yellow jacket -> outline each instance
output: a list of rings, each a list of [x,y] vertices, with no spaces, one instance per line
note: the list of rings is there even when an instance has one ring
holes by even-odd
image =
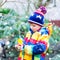
[[[27,33],[25,39],[24,37],[24,41],[21,40],[23,39],[18,39],[18,44],[22,46],[24,46],[23,49],[20,50],[20,54],[19,55],[18,60],[43,60],[45,57],[46,52],[49,46],[49,39],[52,33],[52,24],[48,24],[48,26],[46,28],[44,27],[41,28],[41,30],[34,33],[33,33],[30,31]],[[37,54],[33,54],[33,50],[37,48],[35,48],[33,47],[35,46],[39,47],[38,46],[43,48],[44,46],[43,52],[39,53],[41,52],[38,52],[38,48],[37,50]],[[41,45],[38,45],[39,44]],[[34,56],[33,57],[33,55],[34,55]]]

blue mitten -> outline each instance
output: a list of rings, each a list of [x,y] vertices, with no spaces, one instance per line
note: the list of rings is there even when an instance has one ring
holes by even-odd
[[[46,49],[46,47],[43,43],[40,43],[36,44],[33,48],[33,54],[39,54],[43,53]]]

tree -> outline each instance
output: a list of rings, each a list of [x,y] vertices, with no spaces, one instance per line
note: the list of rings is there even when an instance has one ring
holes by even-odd
[[[5,9],[2,8],[0,12],[1,14],[2,12],[2,15],[0,19],[0,39],[3,40],[4,38],[5,44],[4,48],[5,47],[4,49],[5,53],[7,59],[5,60],[7,60],[9,56],[9,60],[11,58],[15,60],[16,60],[18,55],[18,51],[15,47],[15,44],[17,44],[17,40],[21,37],[23,38],[28,30],[29,27],[28,26],[27,19],[29,19],[25,17],[27,16],[20,17],[18,13],[17,13],[13,10],[12,9],[4,8]],[[9,41],[9,44],[7,44],[7,41]],[[6,41],[6,39],[7,39],[7,40]]]

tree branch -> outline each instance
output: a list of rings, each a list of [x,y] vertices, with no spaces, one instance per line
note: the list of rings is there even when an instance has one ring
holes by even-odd
[[[0,8],[1,7],[8,1],[6,0],[0,4]]]

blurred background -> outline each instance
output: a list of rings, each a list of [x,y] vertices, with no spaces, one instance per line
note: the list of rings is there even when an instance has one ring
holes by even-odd
[[[50,46],[47,52],[46,59],[44,60],[59,60],[60,58],[60,14],[59,16],[60,12],[60,0],[0,0],[0,60],[17,60],[17,59],[19,53],[19,49],[18,51],[15,47],[17,43],[17,40],[22,37],[23,39],[26,33],[29,29],[29,25],[27,21],[29,17],[32,13],[34,11],[38,8],[43,5],[44,6],[46,6],[47,10],[47,12],[45,16],[45,23],[47,23],[51,22],[53,25],[53,32],[51,37],[49,41],[50,45]]]

